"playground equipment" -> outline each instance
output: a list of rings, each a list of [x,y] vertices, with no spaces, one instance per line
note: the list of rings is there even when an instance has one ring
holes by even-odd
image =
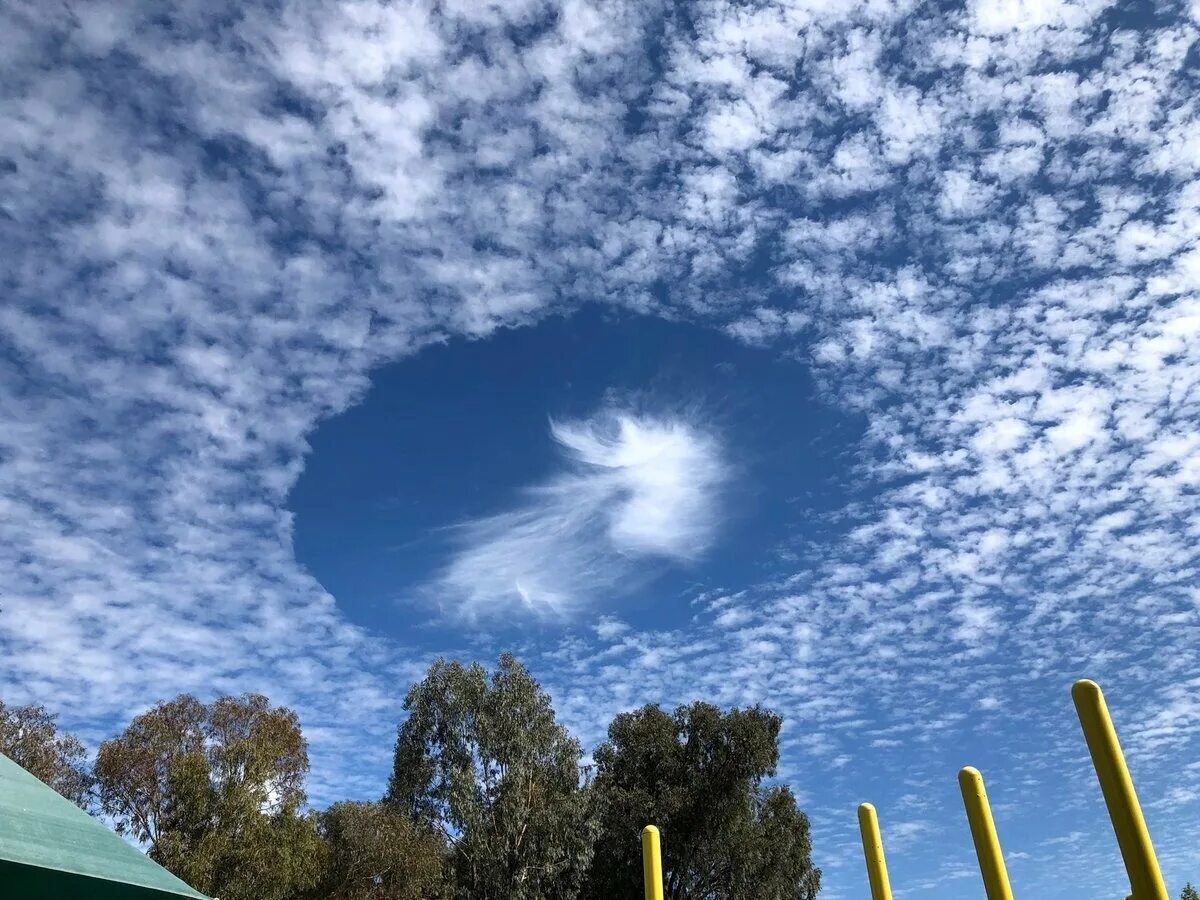
[[[1013,900],[1004,860],[981,773],[973,767],[964,767],[959,774],[959,782],[988,900]]]
[[[876,900],[892,900],[892,896],[878,820],[875,808],[871,803],[862,803],[859,808],[858,815],[872,897]]]
[[[660,836],[658,829],[652,825],[647,825],[642,832],[643,869],[645,892],[645,900],[664,900],[664,894],[662,872]]]
[[[1142,812],[1102,691],[1094,681],[1080,680],[1072,687],[1072,695],[1129,878],[1132,893],[1125,900],[1169,900]],[[959,783],[988,900],[1014,900],[981,772],[971,766],[959,772]],[[863,803],[857,810],[872,900],[893,900],[876,809],[871,803]],[[664,900],[660,837],[658,829],[651,824],[643,829],[642,839],[645,900]]]
[[[1113,826],[1131,886],[1131,893],[1127,900],[1169,900],[1136,793],[1101,688],[1091,680],[1079,680],[1072,688],[1073,699]],[[1014,900],[981,774],[971,766],[959,772],[959,782],[988,900]],[[859,806],[859,820],[872,900],[893,900],[875,808],[869,802]]]

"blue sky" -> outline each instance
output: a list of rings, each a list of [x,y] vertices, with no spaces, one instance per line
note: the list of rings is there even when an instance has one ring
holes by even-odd
[[[953,4],[762,2],[350,2],[42,4],[17,0],[0,10],[0,232],[4,262],[0,330],[0,663],[6,701],[44,701],[93,743],[157,697],[256,690],[299,709],[312,746],[314,802],[380,793],[404,689],[437,654],[486,659],[513,647],[553,694],[563,719],[592,747],[615,712],[646,701],[765,702],[786,717],[782,770],[810,811],[829,898],[865,895],[853,808],[865,798],[878,806],[899,896],[981,896],[953,775],[968,762],[986,774],[1016,890],[1052,900],[1123,894],[1123,877],[1068,699],[1071,680],[1090,675],[1107,687],[1171,887],[1200,879],[1200,707],[1196,661],[1200,638],[1200,130],[1197,126],[1200,14],[1194,4],[990,0]]]
[[[416,627],[441,629],[447,642],[461,635],[464,615],[500,640],[518,640],[531,627],[561,628],[583,610],[623,616],[634,627],[663,627],[687,618],[695,598],[728,585],[789,573],[802,546],[846,530],[838,521],[855,496],[853,472],[863,417],[843,414],[817,396],[807,365],[766,348],[747,345],[713,329],[592,308],[479,340],[435,346],[373,374],[371,390],[361,403],[323,424],[313,435],[311,456],[287,503],[295,518],[295,556],[336,598],[352,621],[408,641]],[[607,445],[600,461],[580,457],[582,434]],[[621,528],[640,524],[654,532],[622,538]]]

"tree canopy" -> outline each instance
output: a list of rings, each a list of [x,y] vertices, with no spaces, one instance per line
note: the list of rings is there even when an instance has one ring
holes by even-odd
[[[347,801],[334,804],[318,816],[319,832],[326,845],[326,865],[321,882],[312,893],[313,900],[441,900],[452,896],[445,865],[446,846],[441,837],[430,828],[414,821],[395,807],[380,803]]]
[[[1200,895],[1190,882],[1188,882],[1183,889],[1180,896],[1180,900],[1200,900]]]
[[[414,819],[439,829],[450,845],[456,897],[478,900],[565,900],[577,896],[582,875],[590,862],[595,832],[588,794],[580,780],[580,744],[556,721],[550,700],[528,671],[507,653],[490,677],[482,666],[439,660],[408,694],[404,705],[409,715],[399,729],[387,801]]]
[[[642,879],[637,842],[641,826],[655,823],[662,833],[665,894],[674,900],[742,899],[811,900],[820,888],[820,871],[812,865],[809,823],[786,786],[764,787],[763,780],[774,774],[778,759],[779,717],[759,707],[722,713],[717,707],[701,702],[678,708],[672,715],[653,705],[615,717],[606,740],[594,754],[597,770],[594,786],[602,823],[584,894],[593,899],[635,895]]]
[[[201,891],[224,900],[595,900],[642,895],[640,830],[651,822],[663,832],[665,887],[670,900],[814,900],[821,874],[812,864],[809,824],[788,787],[769,783],[778,763],[781,719],[762,707],[727,711],[699,702],[668,713],[653,705],[617,716],[594,755],[595,767],[583,765],[582,745],[556,719],[549,695],[511,654],[503,654],[494,670],[439,659],[406,694],[387,791],[380,801],[342,801],[320,811],[307,811],[308,750],[296,713],[257,694],[221,697],[208,704],[186,693],[135,716],[118,736],[103,743],[90,770],[82,742],[59,729],[45,707],[0,705],[0,750],[65,796],[108,816],[117,830],[143,845],[153,859]],[[1200,900],[1189,884],[1181,900]]]
[[[322,849],[312,818],[299,813],[305,799],[304,780],[309,768],[307,749],[294,711],[272,707],[263,695],[248,694],[238,697],[222,697],[207,706],[188,694],[161,703],[135,718],[121,735],[101,745],[95,767],[101,806],[113,818],[117,828],[144,843],[155,860],[203,892],[229,900],[283,900],[314,884],[321,871]]]
[[[92,795],[93,779],[87,764],[87,753],[82,743],[73,735],[61,732],[57,727],[55,716],[39,705],[7,706],[0,700],[0,751],[61,795],[85,809],[89,807]]]

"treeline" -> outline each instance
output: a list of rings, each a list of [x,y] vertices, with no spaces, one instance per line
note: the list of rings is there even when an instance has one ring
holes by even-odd
[[[320,812],[306,809],[307,747],[296,713],[255,694],[220,698],[206,705],[188,694],[159,703],[101,746],[92,766],[80,741],[55,729],[54,719],[43,707],[0,708],[0,750],[80,806],[103,815],[145,846],[150,856],[202,892],[226,900],[603,900],[641,896],[640,828],[650,822],[662,829],[667,898],[675,900],[812,900],[820,888],[820,871],[812,865],[809,823],[788,787],[763,784],[776,771],[781,718],[761,707],[726,712],[698,702],[669,712],[652,705],[615,717],[590,766],[584,766],[582,745],[557,721],[549,697],[519,662],[505,654],[494,671],[439,660],[406,696],[387,792],[376,802],[341,801]]]

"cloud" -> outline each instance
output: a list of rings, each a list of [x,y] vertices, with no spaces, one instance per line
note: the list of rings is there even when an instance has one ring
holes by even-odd
[[[1121,873],[1063,704],[1066,684],[1085,671],[1107,685],[1169,875],[1184,876],[1200,826],[1197,715],[1178,691],[1195,690],[1198,448],[1193,438],[1200,415],[1200,209],[1196,7],[1165,3],[1141,21],[1117,4],[980,0],[961,11],[935,5],[694,2],[687,7],[641,2],[172,4],[170,8],[97,0],[70,10],[17,0],[0,7],[0,237],[7,266],[0,329],[0,670],[12,700],[57,701],[67,722],[96,737],[152,696],[256,688],[299,708],[313,745],[316,799],[378,795],[403,686],[439,648],[405,647],[352,627],[292,556],[287,499],[318,423],[361,397],[373,368],[455,334],[483,335],[588,301],[703,322],[809,362],[823,397],[869,422],[854,474],[862,497],[802,539],[763,550],[761,580],[722,587],[728,601],[653,631],[603,621],[523,649],[573,725],[591,741],[613,711],[648,700],[766,701],[787,718],[781,774],[813,788],[815,840],[832,897],[861,888],[851,805],[869,791],[886,818],[889,802],[918,792],[936,807],[939,779],[976,753],[993,760],[988,787],[1018,833],[1086,831],[1078,852],[1026,863],[1022,884],[1046,899],[1118,892]],[[634,510],[633,497],[686,498],[651,468],[596,465],[574,455],[568,472],[532,488],[512,512],[534,546],[617,564],[623,580],[703,545]],[[914,886],[947,898],[975,863],[942,851],[962,844],[959,813],[920,812],[931,828],[905,860]],[[594,514],[572,520],[552,488],[582,478]],[[551,586],[575,603],[611,575],[576,584],[572,569]],[[461,550],[504,545],[483,519]],[[558,545],[538,510],[552,512],[572,540]],[[1028,801],[1053,785],[1063,816]],[[909,753],[871,751],[873,740],[905,740]],[[1004,702],[981,718],[968,713],[988,696]]]
[[[610,409],[585,421],[551,422],[550,434],[563,452],[568,470],[524,491],[515,509],[464,523],[455,529],[458,552],[426,593],[471,618],[505,615],[517,610],[564,617],[603,597],[626,593],[634,583],[652,573],[654,561],[695,562],[709,546],[717,533],[721,493],[731,473],[716,439],[694,424],[675,418],[658,418]]]

